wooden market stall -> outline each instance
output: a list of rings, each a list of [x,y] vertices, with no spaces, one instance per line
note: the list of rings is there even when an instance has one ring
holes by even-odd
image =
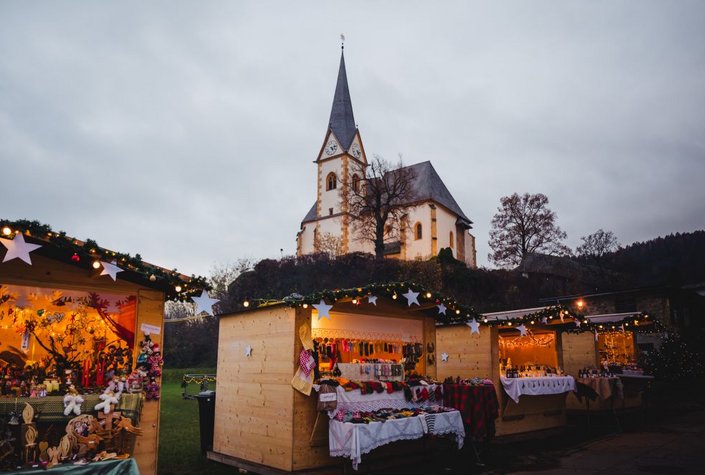
[[[429,441],[422,438],[425,433],[450,433],[461,446],[465,430],[457,410],[431,415],[435,423],[427,426],[421,406],[442,405],[442,385],[424,382],[414,387],[408,378],[413,374],[426,375],[432,381],[437,373],[436,329],[437,306],[433,295],[415,287],[389,284],[341,291],[323,292],[314,296],[259,304],[248,302],[249,308],[220,317],[213,451],[207,454],[210,459],[261,473],[301,472],[314,469],[318,473],[338,473],[349,468],[357,469],[359,463],[374,463],[376,468],[394,463],[394,456],[402,456],[405,463],[423,452]],[[371,414],[382,409],[407,413],[396,419],[391,417],[382,423]],[[370,416],[369,424],[354,424]],[[413,439],[386,445],[397,439]],[[315,381],[319,394],[310,385]],[[388,429],[398,432],[394,437]]]
[[[141,474],[156,474],[159,425],[160,351],[165,296],[175,294],[174,282],[189,286],[181,277],[132,257],[101,248],[91,241],[81,242],[38,223],[1,221],[0,226],[0,327],[0,370],[2,377],[0,412],[10,418],[8,429],[16,428],[15,442],[1,441],[0,461],[17,456],[21,462],[47,463],[46,458],[57,445],[57,453],[71,457],[80,449],[83,456],[104,450],[133,455]],[[77,424],[75,433],[69,431],[70,424]],[[64,425],[68,439],[61,438]],[[23,412],[23,421],[19,419],[18,412]]]
[[[566,372],[574,376],[582,391],[569,395],[566,405],[570,411],[609,411],[640,408],[643,403],[643,394],[653,377],[644,374],[637,366],[636,330],[651,329],[654,324],[643,312],[628,312],[585,316],[585,319],[592,325],[593,331],[580,333],[563,333],[562,338],[563,359]]]
[[[447,362],[439,363],[438,373],[440,378],[456,375],[466,378],[475,377],[488,377],[493,381],[500,404],[499,419],[496,426],[496,436],[503,436],[560,427],[566,424],[565,398],[567,393],[574,389],[573,377],[563,375],[561,357],[559,328],[567,321],[573,321],[560,307],[542,307],[484,314],[468,323],[437,328],[438,351],[448,354]]]

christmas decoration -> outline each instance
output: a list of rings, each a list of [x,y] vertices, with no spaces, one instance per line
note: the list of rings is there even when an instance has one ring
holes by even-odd
[[[448,361],[449,356],[448,354],[444,352],[445,353],[441,353],[441,361],[446,362]]]
[[[525,325],[523,324],[519,326],[516,329],[520,331],[520,335],[523,336],[527,336],[527,329]]]
[[[105,275],[109,275],[115,282],[117,273],[122,272],[122,269],[116,265],[116,261],[113,261],[112,263],[101,261],[101,266],[102,264],[103,269],[100,274],[101,276]]]
[[[475,333],[480,334],[479,327],[480,324],[474,318],[466,324],[470,327],[471,330],[471,334]]]
[[[247,357],[251,357],[252,355],[253,348],[249,345],[248,344],[245,348],[245,356]]]
[[[447,308],[443,303],[439,303],[441,304],[437,305],[438,310],[438,314],[441,314],[446,315],[446,312]]]
[[[376,306],[377,304],[377,296],[371,295],[369,295],[368,298],[368,303],[372,304]]]
[[[410,287],[407,292],[408,293],[402,294],[407,300],[408,304],[408,306],[410,306],[415,303],[416,305],[420,305],[418,301],[419,292],[414,292]]]
[[[3,238],[0,238],[0,242],[8,249],[2,263],[18,258],[28,264],[32,265],[31,259],[29,253],[43,246],[25,242],[24,237],[21,233],[17,233],[12,240]]]
[[[196,305],[195,315],[198,315],[204,312],[210,315],[214,315],[213,310],[213,305],[219,302],[219,300],[211,298],[206,290],[203,290],[199,297],[192,297],[191,299]]]
[[[70,385],[68,392],[64,397],[63,401],[65,409],[64,410],[64,415],[69,416],[72,412],[78,417],[81,413],[81,406],[84,400],[81,396],[76,389],[74,385]]]
[[[319,303],[320,304],[314,304],[313,306],[318,312],[318,321],[322,318],[326,318],[330,320],[331,318],[329,312],[333,305],[329,305],[325,303],[325,302],[322,298]]]

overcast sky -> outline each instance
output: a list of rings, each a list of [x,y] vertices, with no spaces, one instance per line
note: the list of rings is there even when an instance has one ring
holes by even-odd
[[[599,228],[613,231],[622,244],[705,227],[705,2],[593,1],[442,2],[376,2],[110,1],[0,1],[0,217],[35,219],[72,235],[189,274],[209,275],[211,267],[245,257],[255,259],[293,254],[299,223],[315,200],[316,158],[326,131],[340,58],[340,33],[346,34],[345,55],[354,112],[367,152],[393,160],[401,153],[406,164],[430,160],[463,210],[473,220],[480,265],[487,265],[489,226],[502,196],[525,192],[546,194],[571,247]]]

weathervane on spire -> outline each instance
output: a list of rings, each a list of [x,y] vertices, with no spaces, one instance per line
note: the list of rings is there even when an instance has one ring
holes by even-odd
[[[345,35],[341,33],[340,35],[341,43],[341,49],[344,49]]]

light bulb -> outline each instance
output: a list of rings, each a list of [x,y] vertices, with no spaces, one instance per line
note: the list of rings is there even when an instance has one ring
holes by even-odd
[[[93,262],[92,267],[95,269],[99,269],[101,265],[100,263],[101,262],[97,260]]]
[[[4,228],[3,226],[2,233],[5,235],[10,235],[12,233],[12,229],[10,227],[6,226]]]

